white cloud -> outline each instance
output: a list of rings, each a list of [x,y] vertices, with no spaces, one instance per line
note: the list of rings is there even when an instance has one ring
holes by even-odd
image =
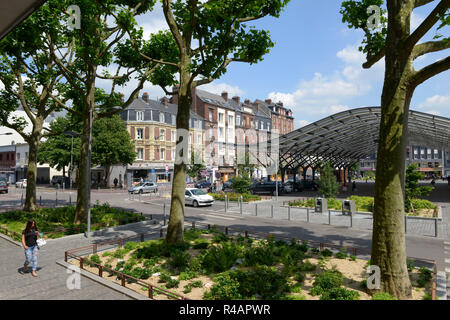
[[[426,100],[418,105],[418,107],[421,111],[432,114],[439,115],[444,114],[448,114],[448,110],[450,109],[450,95],[444,96],[439,95],[435,95],[426,99]]]
[[[305,126],[310,124],[312,122],[310,122],[306,120],[295,120],[295,128],[301,128]]]
[[[425,18],[419,14],[418,14],[413,11],[411,17],[411,32],[412,32],[423,22]]]

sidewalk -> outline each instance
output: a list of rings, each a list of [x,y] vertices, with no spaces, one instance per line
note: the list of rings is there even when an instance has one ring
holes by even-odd
[[[142,222],[99,231],[90,238],[80,234],[58,239],[47,240],[47,244],[39,251],[38,270],[38,278],[33,278],[30,272],[23,274],[24,252],[23,248],[9,242],[3,238],[0,238],[0,254],[1,258],[0,271],[0,300],[82,300],[125,300],[130,298],[85,277],[81,277],[81,290],[68,290],[66,283],[69,275],[67,270],[56,264],[57,260],[64,259],[64,254],[66,250],[104,241],[118,237],[128,237],[137,235],[141,233],[147,233],[155,229],[159,229],[159,224],[155,225],[147,222]]]

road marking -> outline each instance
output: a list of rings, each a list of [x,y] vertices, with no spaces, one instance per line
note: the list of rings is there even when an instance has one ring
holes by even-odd
[[[235,218],[232,218],[224,217],[216,215],[202,214],[202,215],[212,218],[214,218],[228,220],[235,220]]]
[[[450,245],[450,242],[448,241],[444,241],[445,246],[446,245]]]
[[[446,273],[450,273],[450,268],[445,268]]]
[[[449,263],[450,265],[450,259],[445,259],[445,263]]]

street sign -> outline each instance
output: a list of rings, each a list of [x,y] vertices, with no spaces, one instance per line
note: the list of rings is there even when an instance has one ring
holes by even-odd
[[[155,169],[151,169],[153,170],[150,172],[155,173]]]
[[[166,174],[169,170],[169,167],[167,163],[165,166],[165,168]]]

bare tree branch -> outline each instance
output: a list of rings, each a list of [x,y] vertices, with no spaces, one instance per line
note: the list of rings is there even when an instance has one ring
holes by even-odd
[[[450,56],[449,56],[445,58],[444,58],[415,72],[411,75],[409,79],[409,83],[413,86],[416,87],[427,80],[438,74],[442,72],[450,69]]]
[[[413,50],[413,59],[415,59],[425,54],[429,53],[443,50],[448,49],[450,48],[450,41],[446,41],[442,40],[440,41],[430,41],[416,45]]]

